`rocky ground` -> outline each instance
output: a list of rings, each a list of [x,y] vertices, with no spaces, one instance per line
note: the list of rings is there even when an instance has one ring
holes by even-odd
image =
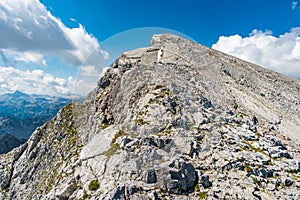
[[[126,52],[113,64],[99,82],[97,88],[88,95],[84,105],[72,104],[61,110],[55,118],[35,131],[27,143],[14,151],[0,157],[0,198],[5,199],[164,199],[300,199],[300,145],[299,141],[300,129],[300,86],[299,82],[238,59],[185,40],[176,36],[166,34],[153,36],[151,47]]]

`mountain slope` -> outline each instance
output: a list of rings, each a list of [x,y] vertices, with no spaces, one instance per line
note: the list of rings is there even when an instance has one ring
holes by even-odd
[[[97,87],[89,94],[84,104],[73,104],[65,107],[50,121],[38,128],[24,145],[5,155],[0,155],[0,197],[7,199],[197,199],[300,199],[300,149],[299,145],[300,115],[300,83],[255,65],[191,42],[173,35],[164,34],[153,36],[151,47],[125,52],[110,68],[100,80]]]
[[[13,149],[13,148],[17,147],[26,142],[26,140],[24,139],[19,139],[14,137],[14,136],[7,134],[2,134],[4,135],[0,135],[0,154],[7,153]]]
[[[37,127],[43,125],[47,121],[51,119],[57,113],[59,109],[68,104],[72,103],[72,99],[70,99],[59,97],[55,97],[44,95],[38,95],[34,94],[30,95],[19,91],[15,91],[14,93],[0,95],[0,134],[9,134],[15,137],[25,139],[29,138],[31,134]]]

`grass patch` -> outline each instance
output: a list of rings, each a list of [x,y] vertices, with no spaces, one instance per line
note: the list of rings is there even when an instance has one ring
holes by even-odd
[[[106,155],[104,156],[110,157],[118,153],[119,148],[120,150],[120,145],[118,143],[115,143],[111,144],[110,148],[106,151],[102,152],[102,155]]]
[[[120,130],[119,131],[114,137],[111,142],[111,145],[114,144],[119,137],[127,135],[125,132],[126,131]]]
[[[82,198],[84,200],[88,198],[89,197],[86,191],[87,190],[84,190]]]
[[[109,127],[111,125],[109,124],[103,124],[102,127],[102,129],[105,129]]]
[[[249,141],[244,140],[243,142],[249,146],[250,148],[251,149],[256,152],[259,152],[269,157],[270,157],[268,153],[265,152],[259,148],[254,147]]]
[[[271,160],[270,159],[267,163],[267,165],[272,166],[274,166],[274,162],[273,164]]]
[[[199,194],[200,199],[206,199],[208,196],[208,192],[200,192],[200,196]]]
[[[135,120],[137,124],[141,126],[146,124],[150,124],[149,123],[140,118]]]
[[[194,188],[195,192],[200,192],[200,188],[199,184],[196,184]]]
[[[172,132],[171,129],[165,129],[164,131],[165,135],[171,135]]]
[[[300,179],[300,176],[297,175],[297,170],[293,169],[290,169],[289,172],[293,177],[293,180],[298,181],[296,180]]]
[[[98,180],[93,180],[89,183],[88,188],[90,191],[96,191],[100,186]]]
[[[292,173],[293,179],[294,181],[298,181],[296,180],[300,179],[300,176],[296,175],[298,174]]]
[[[245,163],[244,164],[244,170],[249,173],[253,172],[253,170],[250,166],[249,164]]]
[[[201,143],[199,144],[203,143],[204,139],[204,137],[201,137],[197,138],[197,143]]]
[[[167,88],[164,88],[160,90],[161,93],[163,97],[169,96],[173,96],[172,95],[171,91]]]
[[[118,153],[118,150],[120,150],[120,144],[116,143],[116,140],[120,137],[128,134],[124,133],[126,132],[122,130],[118,130],[120,131],[114,136],[115,137],[111,140],[110,147],[107,151],[102,152],[102,155],[104,155],[108,157],[109,158],[114,155]]]
[[[261,182],[259,181],[258,180],[256,177],[252,177],[254,183],[258,185],[259,186],[261,186]]]

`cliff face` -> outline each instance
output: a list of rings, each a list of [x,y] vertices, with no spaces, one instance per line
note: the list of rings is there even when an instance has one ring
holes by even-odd
[[[84,104],[72,104],[64,108],[50,121],[36,130],[28,141],[21,147],[5,155],[0,155],[0,197],[4,199],[201,199],[209,198],[248,199],[300,199],[300,148],[298,139],[300,134],[300,83],[255,65],[191,42],[173,35],[164,34],[153,36],[151,47],[126,52],[113,64],[99,82],[97,87],[89,94]]]

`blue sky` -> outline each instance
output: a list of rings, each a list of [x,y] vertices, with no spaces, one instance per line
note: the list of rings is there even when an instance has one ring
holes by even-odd
[[[14,0],[0,0],[0,93],[12,92],[17,89],[29,93],[44,93],[56,95],[65,95],[75,93],[85,94],[94,87],[101,74],[104,67],[118,56],[122,51],[149,45],[152,33],[172,32],[176,34],[184,34],[199,43],[255,63],[300,80],[300,1],[296,0],[251,0],[237,1],[239,0],[191,1],[168,1],[164,0],[140,1],[133,0],[125,1],[113,0],[109,1],[95,0],[28,0],[24,1]]]
[[[263,30],[271,30],[275,36],[282,34],[290,30],[290,28],[300,26],[300,10],[296,11],[291,9],[293,1],[285,0],[225,0],[206,1],[202,0],[168,1],[164,0],[139,1],[135,0],[124,1],[80,0],[65,0],[61,1],[57,0],[41,0],[54,15],[60,17],[65,24],[70,27],[76,27],[77,23],[70,20],[72,18],[84,25],[87,31],[102,41],[120,32],[135,28],[144,27],[161,27],[175,30],[184,33],[203,45],[210,46],[215,43],[221,35],[226,36],[236,34],[243,36],[247,36],[254,29]]]

